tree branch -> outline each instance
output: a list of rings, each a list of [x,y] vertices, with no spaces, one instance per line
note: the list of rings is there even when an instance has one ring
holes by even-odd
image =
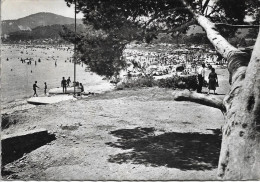
[[[208,19],[202,15],[197,12],[195,12],[189,4],[184,0],[183,1],[184,5],[186,6],[203,29],[206,31],[208,39],[209,39],[214,46],[217,51],[225,58],[227,58],[229,53],[229,52],[238,51],[239,51],[238,49],[233,46],[222,36],[220,34],[217,30],[214,23],[213,23]]]
[[[213,23],[208,19],[204,16],[199,13],[194,11],[190,5],[185,1],[187,0],[182,0],[183,4],[187,7],[199,24],[206,32],[208,38],[215,48],[215,50],[228,60],[228,68],[230,75],[230,84],[232,81],[232,77],[234,76],[239,67],[245,67],[248,65],[250,58],[248,54],[244,52],[241,51],[233,46],[222,36],[220,34],[217,30],[217,29],[214,23]]]
[[[204,12],[210,0],[206,0],[206,1],[203,6],[202,9],[202,14],[204,14]]]
[[[204,105],[219,109],[223,112],[226,112],[226,109],[223,103],[223,98],[218,97],[220,96],[207,95],[201,94],[194,92],[190,92],[192,91],[184,90],[186,91],[175,92],[173,93],[174,97],[174,100],[179,101],[188,101],[193,102]]]
[[[222,8],[218,7],[219,8],[215,7],[208,15],[205,16],[210,17],[210,15],[211,15],[216,12],[220,10]]]
[[[159,17],[164,13],[177,10],[185,10],[186,9],[187,11],[187,8],[183,7],[177,7],[175,8],[174,8],[162,11],[159,13],[154,14],[154,15],[148,22],[144,23],[146,24],[142,27],[145,28],[152,22],[157,18]]]
[[[235,25],[223,23],[216,23],[214,24],[218,27],[228,27],[243,28],[259,28],[259,25]]]
[[[167,30],[159,30],[159,33],[173,33],[177,31],[180,31],[188,27],[189,26],[196,24],[196,20],[194,19],[191,20],[181,25],[180,26],[173,29]]]

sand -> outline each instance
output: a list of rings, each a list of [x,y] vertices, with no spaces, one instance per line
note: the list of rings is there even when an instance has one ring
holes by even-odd
[[[4,167],[3,179],[36,180],[217,180],[217,167],[221,138],[219,134],[224,121],[222,113],[216,109],[189,102],[177,102],[173,100],[173,90],[154,87],[150,88],[133,89],[108,92],[91,96],[83,99],[71,100],[49,105],[38,106],[30,109],[17,111],[5,115],[2,119],[8,119],[11,124],[8,128],[2,129],[2,133],[6,135],[40,128],[44,128],[56,135],[56,140],[33,151],[24,155],[21,159],[8,164]],[[228,91],[227,70],[218,70],[220,87],[217,91],[220,98]]]

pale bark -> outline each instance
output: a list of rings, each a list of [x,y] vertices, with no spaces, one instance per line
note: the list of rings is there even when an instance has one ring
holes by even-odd
[[[230,91],[226,96],[223,102],[226,109],[225,115],[226,121],[223,128],[223,134],[221,151],[218,169],[218,174],[222,179],[237,180],[242,180],[249,179],[253,180],[260,179],[260,32],[259,34],[251,58],[246,53],[242,52],[228,43],[226,39],[220,35],[213,23],[203,16],[193,11],[189,5],[183,0],[185,6],[193,13],[194,17],[206,32],[208,38],[214,46],[217,51],[228,61],[228,69],[230,73],[230,81],[231,87]]]
[[[209,95],[205,95],[194,92],[187,90],[184,91],[176,92],[173,93],[174,97],[174,100],[179,101],[188,101],[193,102],[204,105],[215,108],[219,109],[223,112],[225,112],[225,107],[223,103],[223,98],[221,98],[218,96]]]
[[[260,33],[259,35],[249,64],[246,69],[243,68],[240,75],[233,84],[230,93],[226,96],[224,104],[229,108],[226,114],[227,121],[223,128],[223,136],[221,152],[219,163],[219,176],[225,179],[237,179],[241,180],[248,179],[260,179]]]
[[[217,52],[221,54],[222,56],[228,60],[228,68],[230,75],[230,83],[232,83],[232,78],[235,73],[236,75],[236,72],[238,68],[243,66],[247,66],[250,58],[248,54],[244,52],[241,51],[233,46],[222,36],[220,34],[217,30],[215,24],[205,17],[194,11],[193,10],[187,3],[183,0],[184,5],[187,7],[197,21],[200,26],[206,31],[207,36],[209,40],[215,48]]]

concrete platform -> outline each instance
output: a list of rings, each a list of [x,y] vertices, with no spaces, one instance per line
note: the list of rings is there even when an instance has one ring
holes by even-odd
[[[43,105],[57,103],[63,101],[74,99],[76,99],[71,95],[54,95],[56,96],[46,97],[33,97],[27,100],[27,103],[37,105]]]

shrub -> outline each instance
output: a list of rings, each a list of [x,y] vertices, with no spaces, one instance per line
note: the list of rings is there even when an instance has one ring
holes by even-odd
[[[169,78],[164,79],[160,79],[158,82],[158,86],[164,88],[170,88],[177,89],[175,88],[186,89],[190,89],[195,90],[197,87],[198,86],[196,74],[191,76],[182,77],[178,76],[174,76]]]
[[[162,79],[158,80],[158,86],[162,88],[177,88],[177,83],[179,80],[178,81],[179,77],[177,76],[172,76],[174,77],[165,78],[167,79]]]
[[[127,88],[134,88],[149,87],[158,86],[162,88],[170,88],[177,89],[175,88],[186,89],[196,90],[198,84],[196,75],[191,75],[193,76],[184,76],[186,77],[175,76],[167,78],[166,79],[154,80],[153,76],[145,76],[139,77],[135,79],[129,79],[123,82],[119,83],[116,87],[117,90],[121,90]]]
[[[189,89],[196,90],[198,85],[197,76],[198,75],[193,75],[186,77],[182,77],[182,81],[185,82],[186,88]]]
[[[119,83],[116,87],[116,89],[120,90],[126,88],[134,88],[147,87],[151,87],[156,86],[156,82],[152,76],[143,76],[139,77],[135,79],[129,79],[123,82]]]

